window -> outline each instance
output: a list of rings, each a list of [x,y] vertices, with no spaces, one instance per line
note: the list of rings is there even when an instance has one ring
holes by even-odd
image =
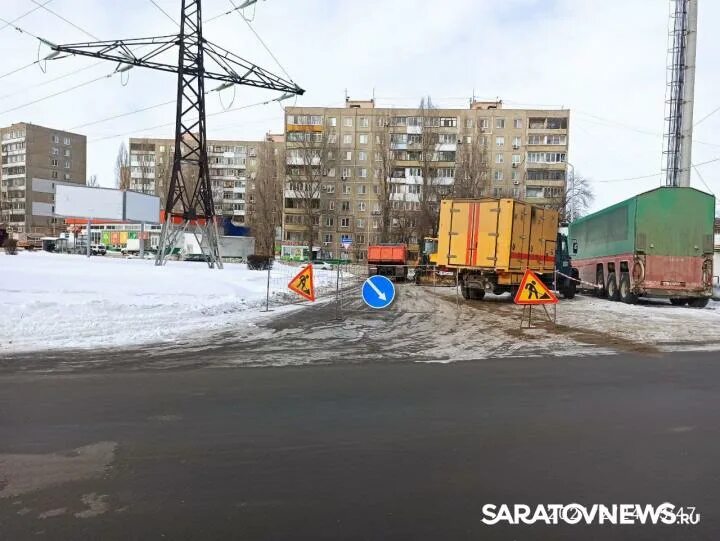
[[[63,144],[67,146],[68,145],[70,145],[70,138],[68,137],[64,137],[63,140]]]
[[[71,175],[69,173],[65,173],[64,176],[64,178],[66,181],[71,180]]]
[[[364,244],[365,242],[365,235],[363,234],[358,234],[357,236],[356,234],[357,243],[360,244]],[[363,219],[358,219],[357,222],[357,228],[361,228],[365,227],[365,220]]]
[[[547,118],[546,125],[547,129],[567,129],[567,118]]]
[[[566,153],[544,152],[528,152],[528,163],[544,163],[548,164],[557,163],[564,163],[566,159]]]
[[[482,119],[478,119],[478,127],[482,129],[488,129],[489,125],[489,120],[486,118],[480,118]]]
[[[512,145],[514,149],[519,149],[521,144],[521,137],[517,136],[515,136],[512,141]]]
[[[515,118],[513,121],[513,127],[516,129],[521,129],[522,127],[522,119],[520,118]]]
[[[324,237],[324,242],[329,244],[333,242],[333,235],[331,234],[325,234]]]
[[[441,118],[440,119],[440,127],[456,127],[457,125],[457,118],[455,117],[443,117]]]
[[[501,153],[497,153],[495,156],[495,162],[496,164],[500,164],[504,163],[504,155]]]
[[[496,118],[495,121],[495,128],[498,129],[504,129],[505,127],[505,119],[503,118]]]
[[[518,188],[513,188],[512,192],[514,200],[515,199],[519,199],[520,195],[520,189]]]
[[[382,178],[382,170],[379,168],[375,168],[374,171],[374,178],[378,179]]]
[[[359,168],[358,171],[358,177],[361,178],[367,178],[367,168]]]
[[[544,142],[544,136],[542,135],[529,135],[528,140],[528,145],[542,145]]]
[[[451,133],[443,133],[438,135],[438,140],[440,144],[453,144],[457,142],[457,134]]]
[[[358,211],[364,212],[366,209],[366,203],[361,201],[362,202],[358,202]]]
[[[350,218],[346,217],[342,217],[344,218],[340,218],[340,227],[343,228],[349,228],[350,224]]]
[[[359,127],[365,128],[369,127],[369,122],[367,117],[360,117],[359,120]]]
[[[328,135],[328,143],[331,144],[336,144],[337,142],[337,135],[336,133],[332,133]],[[289,140],[294,140],[294,138],[289,136]],[[287,135],[291,136],[295,134],[291,132],[291,133]]]
[[[337,125],[337,118],[335,117],[328,117],[328,124],[332,127],[336,127]]]
[[[344,157],[345,161],[352,161],[352,151],[347,151],[344,153]]]
[[[464,143],[467,144],[471,144],[472,142],[472,136],[464,136]]]
[[[353,125],[353,118],[351,117],[344,117],[343,120],[343,125],[346,127],[352,127]]]
[[[341,204],[341,210],[346,212],[350,210],[350,202],[348,201],[342,201]]]
[[[343,187],[343,192],[342,190],[343,195],[350,195],[351,193],[351,186],[348,184],[344,184]]]
[[[566,135],[547,135],[546,138],[545,144],[550,145],[565,145],[566,143]]]
[[[329,201],[328,204],[328,210],[333,211],[335,208],[335,201]]]
[[[513,154],[511,160],[513,165],[517,165],[520,164],[521,160],[521,158],[519,154]]]
[[[541,187],[532,187],[528,186],[526,189],[526,198],[532,199],[533,198],[541,198],[543,195],[543,188]]]
[[[335,186],[332,184],[325,184],[323,187],[323,191],[324,191],[329,194],[331,194],[335,193]]]
[[[347,134],[343,135],[343,144],[352,144],[352,135],[350,134]]]
[[[60,141],[60,137],[57,135],[53,135],[52,138],[52,142],[56,144],[59,144]]]
[[[358,140],[359,144],[363,144],[364,145],[368,143],[368,134],[361,134],[358,136]]]
[[[511,176],[512,181],[519,181],[520,178],[519,171],[515,170],[513,170]]]
[[[51,174],[51,178],[56,179],[58,179],[58,172],[56,171],[52,171]]]
[[[365,195],[367,192],[367,185],[362,184],[357,186],[357,193],[360,195]]]
[[[502,181],[504,177],[503,176],[503,171],[501,170],[495,170],[494,173],[494,180],[497,181]]]
[[[57,167],[58,165],[58,160],[56,159],[51,159],[50,162],[51,167]]]
[[[361,161],[366,161],[367,159],[367,152],[365,151],[359,151],[358,154],[358,160]]]
[[[471,119],[466,119],[465,122],[465,128],[472,128],[473,126],[473,120]]]
[[[66,160],[65,160],[64,164],[64,168],[66,169],[70,169],[70,161]]]
[[[504,146],[505,139],[504,136],[497,136],[496,139],[496,147],[501,148],[505,147]]]
[[[422,173],[421,172],[421,168],[417,167],[411,167],[407,169],[407,177],[420,177]]]
[[[412,194],[417,194],[421,193],[421,190],[419,185],[408,185],[407,188],[407,193]]]
[[[336,168],[334,167],[332,167],[327,170],[326,175],[328,177],[333,177],[333,179],[336,175]]]
[[[565,170],[546,170],[542,169],[538,170],[531,170],[533,169],[527,171],[528,180],[548,180],[565,181]]]
[[[352,175],[352,168],[348,167],[343,167],[341,171],[341,177],[344,179],[350,178]]]
[[[493,197],[498,198],[502,197],[502,188],[493,188]]]

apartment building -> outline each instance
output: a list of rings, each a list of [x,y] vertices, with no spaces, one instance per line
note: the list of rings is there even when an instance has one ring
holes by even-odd
[[[21,237],[26,234],[47,235],[55,235],[65,227],[61,219],[33,214],[33,205],[37,203],[54,203],[54,194],[33,191],[32,179],[45,179],[82,184],[86,184],[86,136],[27,123],[17,123],[5,128],[0,128],[0,152],[2,158],[0,184],[0,222],[6,223],[10,232]]]
[[[438,197],[452,196],[461,157],[467,174],[468,168],[482,168],[482,188],[473,196],[511,197],[541,204],[550,204],[562,197],[566,184],[569,110],[512,109],[504,108],[502,102],[472,102],[468,109],[407,108],[376,108],[374,101],[347,101],[344,108],[306,107],[290,107],[286,109],[285,123],[288,183],[285,195],[282,245],[284,253],[314,250],[318,258],[340,257],[342,243],[351,243],[350,257],[361,260],[365,258],[367,245],[380,241],[381,222],[378,196],[383,175],[382,153],[388,141],[392,150],[391,197],[394,210],[405,214],[404,225],[414,226],[413,213],[418,211],[421,199],[423,171],[429,171]],[[312,247],[308,246],[308,214],[303,208],[307,202],[298,201],[298,193],[303,184],[303,163],[308,141],[317,142],[318,152],[313,159],[322,170],[317,204],[313,203],[312,229],[317,228]],[[405,236],[411,244],[418,244],[417,233]],[[482,157],[468,161],[469,152],[481,153]],[[403,227],[399,220],[393,219],[393,226]],[[431,153],[432,159],[422,157]]]
[[[230,219],[237,224],[245,224],[249,208],[253,201],[253,181],[257,173],[259,153],[264,144],[281,150],[284,146],[284,135],[267,134],[264,141],[208,140],[207,144],[210,176],[216,213]],[[129,142],[130,168],[130,189],[159,196],[164,207],[171,176],[174,151],[174,139],[131,138]]]

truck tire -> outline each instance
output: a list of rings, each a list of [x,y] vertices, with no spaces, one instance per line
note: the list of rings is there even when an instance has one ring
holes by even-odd
[[[600,298],[605,298],[607,294],[605,285],[603,269],[599,269],[596,274],[596,282],[595,295]]]
[[[460,284],[460,288],[463,299],[468,300],[472,299],[471,298],[471,290],[467,286],[461,285]]]
[[[471,290],[470,288],[471,299],[476,300],[483,300],[485,295],[485,291],[484,289],[472,288]]]
[[[624,272],[621,275],[619,290],[620,299],[623,303],[630,304],[636,304],[638,300],[637,295],[632,292],[629,274]]]
[[[706,298],[694,298],[690,299],[688,303],[690,307],[695,308],[704,308],[708,305],[709,301],[709,298],[704,297]]]
[[[688,303],[689,299],[683,298],[670,298],[670,303],[674,306],[683,306]]]
[[[607,288],[606,286],[607,295],[608,299],[612,301],[620,301],[620,295],[615,273],[613,272],[608,275]]]
[[[577,287],[577,283],[573,280],[566,279],[566,285],[562,289],[562,294],[565,299],[573,299],[576,295]]]

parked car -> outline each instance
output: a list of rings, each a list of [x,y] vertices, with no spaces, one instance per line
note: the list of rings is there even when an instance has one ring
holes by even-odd
[[[323,270],[331,270],[334,268],[332,264],[327,262],[321,261],[312,261],[314,262],[305,263],[300,267],[304,268],[306,267],[311,263],[314,269]]]
[[[92,244],[91,247],[91,254],[94,255],[98,255],[105,256],[107,252],[107,248],[106,245],[102,244]]]

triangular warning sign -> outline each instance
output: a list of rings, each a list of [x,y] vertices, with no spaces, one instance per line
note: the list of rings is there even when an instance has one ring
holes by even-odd
[[[521,281],[519,288],[514,299],[514,304],[525,305],[552,304],[558,303],[558,299],[555,295],[532,270],[527,270]]]
[[[295,292],[305,298],[311,301],[315,301],[315,295],[313,275],[313,268],[311,264],[308,264],[307,267],[303,268],[288,284],[289,289]]]

